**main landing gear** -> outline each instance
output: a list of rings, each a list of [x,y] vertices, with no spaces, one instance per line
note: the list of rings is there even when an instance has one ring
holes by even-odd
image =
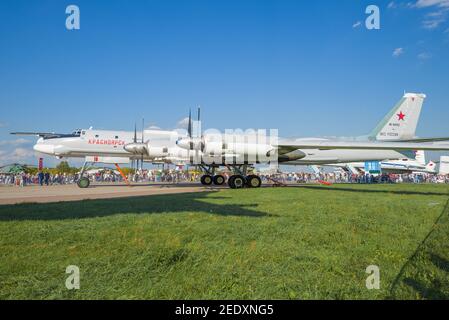
[[[230,188],[234,189],[238,189],[246,187],[251,188],[257,188],[261,187],[262,182],[259,176],[253,175],[246,176],[240,175],[232,175],[228,180],[228,184]]]
[[[214,175],[206,174],[201,177],[201,184],[206,185],[211,185],[213,184],[219,186],[223,185],[225,182],[225,177],[221,175]]]
[[[257,188],[261,187],[262,182],[260,177],[256,175],[246,175],[246,166],[242,168],[234,166],[232,168],[235,174],[228,178],[228,186],[233,189],[239,189],[247,187],[250,188]],[[204,185],[209,186],[213,184],[217,186],[222,186],[225,182],[225,177],[222,175],[214,175],[215,167],[209,168],[202,166],[201,167],[206,173],[201,178],[201,184]]]

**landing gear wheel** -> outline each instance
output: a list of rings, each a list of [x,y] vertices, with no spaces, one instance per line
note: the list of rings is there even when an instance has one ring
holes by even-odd
[[[244,188],[246,182],[245,177],[244,177],[240,175],[234,175],[229,178],[228,183],[231,189],[237,189]]]
[[[201,184],[204,185],[211,185],[213,183],[213,179],[211,175],[203,175],[201,178]]]
[[[213,178],[213,183],[218,186],[223,185],[225,183],[225,179],[224,176],[220,175],[215,175]]]
[[[259,176],[255,175],[250,175],[246,177],[246,182],[248,187],[253,188],[259,188],[261,186],[262,182]]]
[[[84,177],[78,180],[77,184],[79,188],[88,188],[90,184],[90,180],[88,178]]]

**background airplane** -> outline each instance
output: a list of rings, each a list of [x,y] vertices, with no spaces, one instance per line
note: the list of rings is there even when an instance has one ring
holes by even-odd
[[[436,163],[431,161],[426,164],[425,156],[425,152],[421,150],[415,152],[415,159],[405,158],[397,160],[384,160],[379,162],[381,171],[383,173],[393,173],[397,174],[414,173],[423,173],[436,174]],[[352,174],[358,174],[366,172],[366,166],[364,162],[354,162],[350,163],[330,164],[325,166],[340,168]]]

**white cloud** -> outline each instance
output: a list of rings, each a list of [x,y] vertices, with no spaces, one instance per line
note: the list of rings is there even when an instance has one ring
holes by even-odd
[[[417,55],[418,59],[422,60],[426,60],[431,58],[432,56],[431,54],[427,52],[424,52]]]
[[[415,5],[415,7],[419,8],[423,8],[435,6],[442,7],[449,7],[449,0],[418,0]]]
[[[189,117],[186,117],[179,121],[178,122],[176,126],[177,129],[186,129],[187,131],[189,122]]]
[[[21,138],[14,140],[8,140],[0,141],[0,146],[16,146],[31,143],[31,141]]]
[[[393,1],[389,3],[387,7],[389,9],[393,9],[397,8],[397,4]]]
[[[422,23],[424,29],[432,30],[437,28],[440,24],[444,23],[447,20],[444,18],[434,18],[436,19],[432,19],[424,20]]]
[[[30,161],[35,155],[34,151],[29,149],[21,148],[16,148],[8,152],[9,151],[3,151],[5,150],[0,151],[0,163],[6,164],[4,163],[21,162]]]
[[[421,9],[433,8],[437,11],[433,11],[426,14],[422,23],[422,28],[429,30],[433,30],[439,27],[439,26],[447,21],[447,14],[449,11],[449,0],[419,0],[411,7]]]
[[[8,125],[6,123],[2,122],[0,122],[0,128],[6,127]]]
[[[401,47],[399,48],[394,49],[393,53],[392,54],[393,57],[397,57],[401,56],[404,52],[404,49]]]

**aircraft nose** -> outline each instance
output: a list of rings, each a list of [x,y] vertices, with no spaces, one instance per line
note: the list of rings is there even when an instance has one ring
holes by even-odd
[[[35,151],[46,154],[50,154],[53,155],[54,153],[54,145],[45,144],[41,144],[37,143],[39,144],[35,144],[33,148]]]

